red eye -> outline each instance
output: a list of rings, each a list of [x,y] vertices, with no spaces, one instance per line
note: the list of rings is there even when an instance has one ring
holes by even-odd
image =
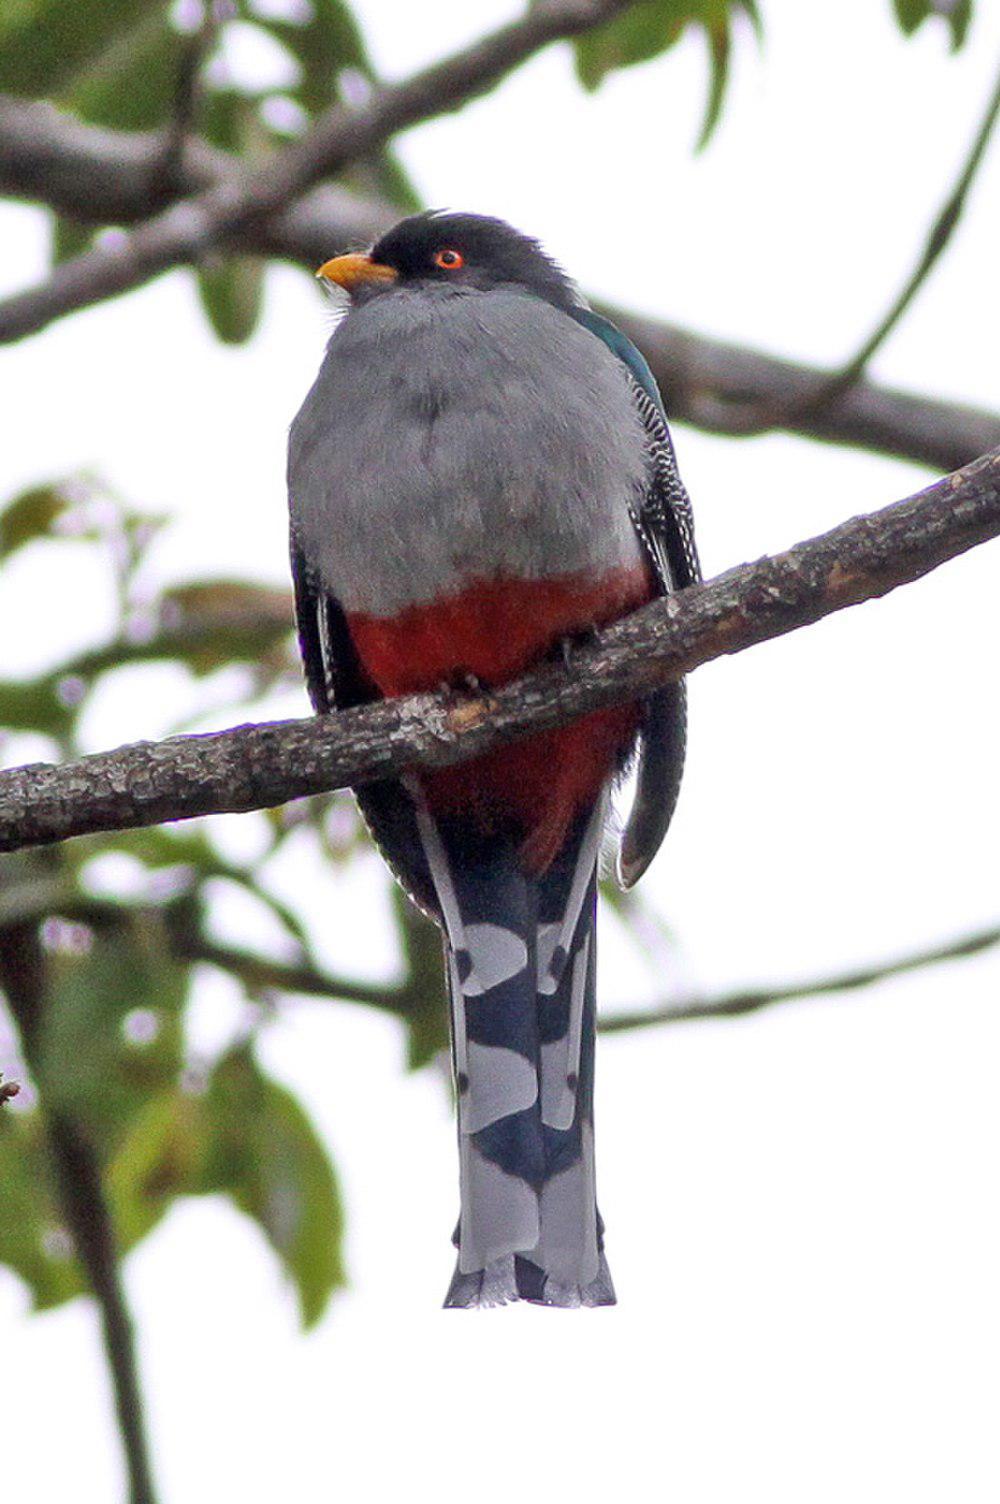
[[[433,258],[434,264],[440,268],[447,270],[456,270],[462,267],[464,263],[464,259],[460,252],[451,248],[444,248],[435,252]]]

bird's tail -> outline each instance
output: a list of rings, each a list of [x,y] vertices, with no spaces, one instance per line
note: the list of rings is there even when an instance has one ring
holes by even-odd
[[[420,826],[444,921],[451,998],[454,1065],[458,1103],[461,1209],[457,1232],[458,1264],[444,1304],[450,1307],[486,1306],[521,1299],[554,1306],[609,1305],[616,1299],[602,1246],[602,1229],[596,1205],[593,1138],[596,868],[606,801],[580,819],[558,858],[541,878],[524,872],[513,840],[474,843],[420,809]]]

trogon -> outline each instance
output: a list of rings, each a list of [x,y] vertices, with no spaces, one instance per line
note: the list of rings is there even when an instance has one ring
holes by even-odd
[[[590,310],[570,279],[534,241],[496,218],[433,211],[404,219],[365,253],[336,256],[317,273],[350,296],[316,380],[291,428],[288,471],[292,561],[299,637],[311,699],[317,712],[448,686],[456,694],[503,684],[552,655],[569,655],[579,638],[650,600],[700,578],[689,501],[679,475],[659,393],[643,356],[616,327]],[[685,696],[678,682],[637,703],[605,709],[452,767],[359,787],[356,799],[393,874],[443,931],[449,982],[460,1165],[457,1265],[445,1305],[470,1308],[522,1299],[556,1307],[614,1303],[595,1191],[593,1124],[596,882],[611,786],[634,764],[636,791],[617,854],[618,880],[631,886],[648,866],[668,826],[678,793],[685,747]]]

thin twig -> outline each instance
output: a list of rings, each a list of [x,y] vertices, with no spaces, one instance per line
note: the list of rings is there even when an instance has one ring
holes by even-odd
[[[663,391],[671,418],[726,433],[730,415],[747,408],[786,406],[783,425],[807,436],[895,455],[947,472],[1000,444],[1000,415],[860,381],[837,400],[814,412],[804,411],[804,400],[827,378],[824,372],[619,309],[606,310],[642,348]],[[152,185],[163,145],[161,134],[114,132],[85,124],[42,103],[0,98],[0,192],[47,206],[73,219],[92,224],[131,224],[145,218],[163,203]],[[399,217],[390,204],[327,184],[314,189],[279,215],[249,227],[228,243],[232,250],[282,258],[311,269],[337,251],[372,242]],[[179,185],[186,195],[239,178],[239,162],[199,140],[190,141]]]
[[[652,603],[606,629],[578,650],[569,669],[554,662],[484,696],[424,695],[382,702],[317,718],[240,727],[221,732],[138,744],[60,766],[36,764],[0,774],[0,851],[44,844],[99,830],[131,828],[210,813],[264,808],[347,785],[396,777],[407,768],[451,766],[519,736],[564,724],[585,713],[641,696],[707,662],[818,621],[831,613],[887,593],[1000,532],[1000,448],[904,501],[847,523],[778,555],[740,566],[708,583]]]
[[[356,1002],[398,1015],[403,1014],[406,997],[404,988],[366,983],[332,974],[307,964],[286,963],[228,946],[208,941],[199,936],[191,936],[173,947],[179,959],[214,965],[237,977],[247,986],[348,1002]]]
[[[160,160],[153,175],[152,190],[162,201],[178,196],[184,173],[184,163],[201,103],[203,67],[217,39],[220,20],[224,18],[214,0],[208,0],[200,26],[186,38],[181,51],[174,91],[173,108],[163,136]]]
[[[783,404],[780,400],[768,407],[744,406],[721,416],[727,432],[734,435],[749,436],[787,427],[838,400],[861,379],[874,356],[898,325],[949,243],[960,220],[970,191],[1000,113],[1000,76],[998,72],[984,116],[976,132],[959,175],[929,230],[915,266],[887,312],[854,354],[838,369],[819,381],[812,392],[792,394]]]
[[[729,993],[678,999],[664,1005],[616,1012],[600,1018],[598,1026],[602,1033],[620,1033],[663,1025],[744,1016],[774,1005],[859,990],[889,979],[947,962],[973,957],[1000,945],[1000,925],[995,925],[937,946],[922,949],[826,977],[796,981],[775,986],[743,989]],[[337,976],[312,966],[288,964],[231,947],[220,946],[197,937],[179,953],[181,959],[215,964],[251,986],[326,1000],[360,1003],[405,1019],[410,1011],[411,999],[406,987],[386,987]]]
[[[113,243],[101,245],[59,265],[48,281],[0,303],[0,342],[20,339],[66,314],[140,286],[171,267],[196,262],[236,233],[277,213],[323,177],[336,175],[352,162],[369,155],[399,131],[464,105],[550,43],[579,35],[635,4],[638,0],[540,0],[522,16],[403,82],[378,88],[360,109],[337,103],[303,136],[259,167],[172,206]]]
[[[618,1012],[602,1018],[598,1027],[605,1033],[621,1032],[667,1024],[747,1015],[777,1004],[861,989],[887,979],[953,960],[965,959],[1000,945],[1000,926],[993,926],[949,942],[828,977],[756,989],[744,989],[720,996],[684,999],[659,1007]]]
[[[82,1126],[60,1110],[50,1110],[42,1093],[42,1105],[46,1136],[52,1159],[60,1205],[78,1257],[100,1312],[103,1337],[128,1475],[130,1504],[155,1504],[155,1493],[145,1432],[133,1327],[119,1270],[112,1220],[103,1187],[98,1157]],[[33,1065],[36,1080],[44,1080],[44,1072],[36,1069],[41,1050],[42,1011],[44,1000],[44,959],[34,921],[7,927],[0,938],[0,982],[20,1031],[26,1056]]]
[[[110,1210],[105,1197],[97,1155],[80,1126],[61,1114],[50,1114],[48,1121],[48,1138],[54,1162],[62,1206],[73,1242],[101,1313],[105,1349],[112,1377],[118,1425],[126,1455],[130,1504],[155,1504],[155,1492],[145,1434],[133,1326],[120,1274]]]

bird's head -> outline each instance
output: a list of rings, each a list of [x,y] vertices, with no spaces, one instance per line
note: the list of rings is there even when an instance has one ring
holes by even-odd
[[[572,282],[536,241],[498,219],[466,213],[432,211],[405,218],[377,242],[368,253],[337,256],[319,268],[317,276],[348,291],[354,303],[401,288],[450,288],[467,291],[485,291],[514,285],[564,309],[580,302]]]

